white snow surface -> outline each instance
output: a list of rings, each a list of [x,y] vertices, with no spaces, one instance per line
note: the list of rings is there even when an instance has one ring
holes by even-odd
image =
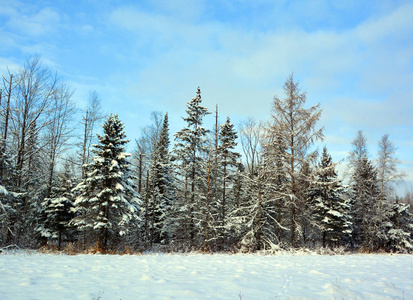
[[[295,255],[291,254],[271,255],[236,255],[218,254],[214,255],[192,254],[183,255],[177,254],[109,255],[65,255],[29,253],[6,254],[0,255],[0,299],[111,299],[245,299],[413,299],[413,265],[411,255]]]

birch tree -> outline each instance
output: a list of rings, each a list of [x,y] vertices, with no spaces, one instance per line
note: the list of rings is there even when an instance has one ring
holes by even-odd
[[[398,166],[400,162],[395,156],[396,148],[389,138],[389,134],[385,134],[378,143],[379,150],[378,153],[377,163],[378,179],[380,183],[380,195],[379,199],[380,203],[389,199],[393,190],[392,184],[402,179],[404,175],[401,171],[398,170]]]

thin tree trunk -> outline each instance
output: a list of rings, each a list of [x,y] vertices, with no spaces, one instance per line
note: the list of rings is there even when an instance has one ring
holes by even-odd
[[[7,100],[6,117],[5,121],[4,138],[5,143],[7,139],[8,126],[9,118],[10,105],[11,91],[13,75],[12,73],[10,76],[9,86],[9,90]]]
[[[205,235],[205,249],[208,251],[210,251],[209,240],[209,220],[210,210],[209,199],[210,183],[210,179],[211,159],[211,145],[209,145],[209,149],[208,166],[207,186],[206,199],[206,212]]]
[[[218,137],[219,133],[218,126],[218,105],[216,105],[215,127],[215,158],[215,164],[214,169],[215,177],[214,175],[215,202],[216,203],[218,199],[218,184],[217,186],[218,178]]]
[[[138,191],[140,195],[142,191],[142,153],[139,153],[139,160],[138,177]]]
[[[58,249],[60,252],[61,248],[61,245],[62,233],[59,229],[58,242]]]
[[[226,225],[225,224],[226,212],[226,207],[225,209],[226,203],[226,175],[227,177],[226,170],[226,159],[224,162],[223,185],[223,189],[222,208],[222,226]]]
[[[262,223],[262,205],[261,186],[261,179],[259,174],[258,176],[258,229],[256,239],[257,237],[257,250],[261,250],[261,244],[262,228],[263,224]]]
[[[87,149],[88,133],[88,129],[89,123],[88,125],[89,117],[89,111],[87,110],[86,109],[85,126],[84,137],[82,149],[83,150],[82,157],[82,178],[84,179],[86,176],[85,171],[83,166],[85,165],[87,160],[86,155]]]

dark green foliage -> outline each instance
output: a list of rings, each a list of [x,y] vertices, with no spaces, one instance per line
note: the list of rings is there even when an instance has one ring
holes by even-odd
[[[128,141],[125,136],[123,123],[119,120],[117,115],[110,115],[103,125],[104,136],[98,135],[99,143],[95,145],[92,151],[95,155],[91,164],[85,166],[87,171],[85,179],[74,189],[80,193],[75,202],[75,211],[77,215],[71,223],[80,231],[89,230],[95,233],[96,241],[104,250],[107,248],[109,239],[124,235],[129,231],[129,227],[138,219],[140,199],[138,193],[135,191],[130,170],[130,164],[126,158],[131,155],[123,152],[124,146]]]
[[[349,203],[343,198],[344,194],[344,188],[339,180],[335,170],[335,166],[330,155],[327,151],[327,147],[324,147],[321,159],[315,171],[315,180],[312,182],[309,194],[310,200],[311,216],[315,226],[321,234],[323,247],[330,246],[338,246],[341,241],[349,238],[351,233],[350,210]]]

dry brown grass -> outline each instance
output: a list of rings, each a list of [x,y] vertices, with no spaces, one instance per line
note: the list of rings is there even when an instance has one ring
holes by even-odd
[[[117,248],[105,249],[98,242],[88,247],[84,247],[84,245],[77,243],[70,242],[65,245],[61,251],[58,250],[56,245],[52,244],[48,244],[38,249],[37,252],[41,253],[50,254],[50,253],[59,254],[73,255],[82,254],[92,254],[113,255],[142,255],[142,251],[139,249],[135,249],[130,246],[125,246],[121,248],[115,249]]]

